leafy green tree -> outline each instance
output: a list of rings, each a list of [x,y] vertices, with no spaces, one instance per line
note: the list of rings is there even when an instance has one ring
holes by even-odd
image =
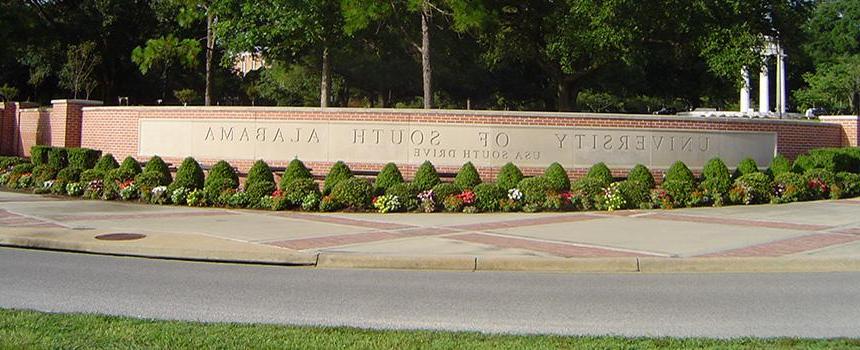
[[[64,87],[72,91],[75,99],[77,99],[80,92],[85,92],[87,100],[98,83],[93,76],[94,70],[101,62],[101,57],[96,54],[96,47],[94,42],[84,42],[79,45],[70,46],[67,52],[67,60],[60,72],[60,84]]]
[[[142,74],[146,74],[153,69],[159,69],[162,83],[161,99],[165,99],[169,81],[170,72],[174,69],[177,64],[186,68],[193,68],[197,63],[197,56],[201,49],[197,41],[189,39],[184,39],[180,40],[171,34],[160,38],[147,40],[146,45],[142,47],[139,46],[132,51],[132,61],[137,64]]]

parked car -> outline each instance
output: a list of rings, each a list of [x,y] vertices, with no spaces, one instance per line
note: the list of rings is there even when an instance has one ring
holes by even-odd
[[[669,107],[664,107],[652,113],[655,115],[674,115],[678,113],[678,112],[675,108]]]

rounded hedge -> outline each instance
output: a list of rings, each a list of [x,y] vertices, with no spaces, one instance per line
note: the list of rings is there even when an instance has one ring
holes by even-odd
[[[327,195],[331,193],[333,189],[338,183],[347,179],[353,178],[352,172],[348,166],[342,161],[338,161],[330,168],[328,173],[325,178],[323,188],[323,194]]]
[[[731,173],[725,163],[719,158],[713,158],[707,162],[703,170],[703,176],[704,180],[701,185],[702,188],[705,192],[714,197],[718,196],[721,198],[725,196],[732,187]]]
[[[605,163],[601,162],[592,166],[589,170],[586,176],[587,178],[594,179],[600,182],[604,188],[613,182],[613,177],[611,171]]]
[[[691,205],[692,199],[692,195],[695,190],[694,182],[681,180],[668,180],[663,182],[662,187],[672,199],[675,207],[686,207]]]
[[[441,203],[448,197],[453,195],[457,195],[461,193],[461,191],[459,187],[451,183],[440,183],[432,187],[432,192],[437,203]]]
[[[94,168],[102,153],[101,151],[87,148],[75,147],[77,148],[68,148],[67,150],[68,162],[70,167],[76,167],[85,170]]]
[[[163,174],[158,171],[144,171],[134,177],[134,181],[136,185],[140,188],[142,193],[147,192],[156,187],[163,185]]]
[[[688,182],[694,185],[695,181],[695,178],[691,170],[681,161],[677,161],[667,170],[664,181],[675,181]]]
[[[222,194],[229,190],[234,190],[237,188],[237,184],[229,177],[220,177],[208,178],[204,187],[205,198],[209,201],[218,204],[226,204],[226,198],[223,198]]]
[[[803,175],[808,180],[812,180],[816,179],[821,181],[828,185],[832,185],[836,183],[836,175],[832,171],[825,169],[818,168],[812,169],[806,171]]]
[[[124,159],[119,168],[123,169],[136,175],[142,172],[142,169],[139,163],[135,158],[129,156]]]
[[[776,176],[783,173],[792,172],[792,162],[787,158],[781,155],[776,155],[772,160],[768,169],[771,176]]]
[[[420,191],[424,191],[432,189],[433,187],[441,182],[440,178],[435,167],[431,162],[425,160],[417,170],[414,178],[413,183]]]
[[[734,176],[735,178],[739,178],[746,175],[759,172],[758,166],[754,160],[750,158],[746,158],[739,163],[735,171]]]
[[[393,196],[397,196],[406,210],[411,211],[417,209],[419,204],[417,196],[420,191],[417,187],[410,183],[400,183],[391,186],[386,190],[385,195]]]
[[[559,193],[569,191],[571,186],[571,183],[567,173],[563,166],[556,162],[551,164],[545,171],[544,177],[552,184],[552,189]]]
[[[277,187],[274,181],[263,180],[259,180],[250,184],[250,185],[246,183],[246,187],[245,192],[248,196],[250,200],[251,206],[255,206],[259,204],[261,198],[265,196],[269,196],[273,194]]]
[[[476,198],[475,206],[482,211],[489,212],[500,211],[500,203],[502,200],[507,198],[507,191],[496,184],[492,183],[483,183],[476,186],[473,190],[475,194]]]
[[[497,177],[496,184],[507,191],[517,187],[519,183],[524,177],[523,173],[521,171],[517,166],[512,163],[507,163],[501,168]]]
[[[162,185],[166,186],[171,184],[173,180],[172,175],[168,166],[161,157],[155,155],[147,161],[142,173],[152,172],[156,173],[160,175],[159,184],[157,185]]]
[[[550,191],[553,191],[553,185],[549,180],[541,176],[539,177],[532,177],[523,179],[518,185],[518,189],[522,192],[524,198],[523,199],[525,203],[535,205],[541,205],[546,202],[547,196]]]
[[[258,182],[269,182],[275,184],[274,175],[269,165],[265,161],[261,160],[257,160],[252,166],[249,170],[248,173],[245,184],[245,189],[249,188],[254,185]]]
[[[476,186],[482,182],[482,181],[478,172],[474,165],[470,162],[468,162],[462,166],[455,177],[453,184],[461,190],[472,189]]]
[[[774,191],[774,195],[779,203],[785,203],[801,201],[809,199],[811,195],[808,187],[806,178],[802,175],[796,173],[790,172],[783,172],[776,175],[773,182]]]
[[[734,201],[745,204],[757,204],[770,202],[771,196],[771,180],[766,174],[759,172],[752,172],[742,176],[735,180],[733,195],[735,196]],[[743,197],[739,197],[737,193],[742,193]]]
[[[191,157],[186,157],[183,161],[177,171],[175,179],[170,185],[168,190],[172,193],[176,188],[184,188],[191,190],[200,189],[204,187],[205,177],[203,170],[197,161]]]
[[[841,172],[836,174],[838,184],[842,187],[843,191],[844,197],[849,198],[860,196],[860,174],[857,174],[849,172]]]
[[[293,159],[287,166],[281,179],[280,186],[282,189],[287,187],[289,183],[295,180],[302,179],[313,179],[313,176],[310,171],[303,162],[298,159]]]
[[[405,182],[402,174],[395,163],[387,163],[382,169],[374,182],[374,192],[378,195],[384,194],[391,186]]]
[[[651,188],[641,181],[628,179],[618,183],[618,190],[620,194],[625,201],[624,209],[639,209],[647,206],[650,201],[650,196]]]
[[[637,164],[628,174],[627,179],[629,181],[636,182],[641,184],[649,189],[656,187],[656,182],[652,174],[649,169],[645,166],[641,164]]]
[[[102,156],[95,165],[94,169],[105,173],[120,166],[112,154],[108,153]]]
[[[291,206],[299,206],[309,194],[314,193],[321,196],[319,186],[312,178],[297,178],[289,182],[282,189],[285,198]]]
[[[373,193],[373,188],[369,182],[365,179],[353,177],[341,181],[336,184],[332,190],[331,195],[334,200],[346,207],[357,209],[365,209],[370,207]]]
[[[596,178],[584,177],[574,182],[571,187],[571,191],[579,198],[579,204],[583,210],[592,210],[597,208],[597,204],[601,202],[604,195],[604,189],[608,186],[600,179]]]
[[[204,187],[208,187],[212,183],[219,182],[219,186],[223,179],[224,180],[229,180],[231,188],[237,188],[239,184],[238,175],[232,166],[228,162],[221,160],[214,164],[210,169],[207,175],[204,183]]]

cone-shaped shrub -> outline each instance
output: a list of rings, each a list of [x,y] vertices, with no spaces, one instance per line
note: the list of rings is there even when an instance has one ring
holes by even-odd
[[[627,180],[633,182],[650,189],[655,187],[656,183],[653,176],[648,168],[641,164],[638,164],[628,173]]]
[[[313,179],[313,176],[310,171],[303,162],[298,159],[293,159],[289,164],[286,169],[281,179],[280,188],[285,189],[290,182],[300,179]]]
[[[715,205],[718,205],[722,203],[722,199],[727,195],[732,186],[731,174],[724,162],[719,158],[713,158],[706,163],[702,173],[704,180],[701,185],[701,188],[715,200]]]
[[[119,168],[126,170],[125,171],[136,175],[142,172],[142,167],[141,169],[139,162],[134,158],[130,156],[125,158]]]
[[[734,178],[740,178],[741,176],[759,172],[756,162],[750,158],[746,158],[739,163],[734,173]]]
[[[376,179],[374,183],[374,192],[378,195],[384,194],[387,190],[387,189],[396,184],[403,183],[404,181],[402,174],[398,168],[394,163],[387,163],[380,172]]]
[[[338,183],[342,181],[353,177],[352,171],[350,169],[344,162],[338,161],[331,167],[325,179],[323,189],[323,194],[328,195]]]
[[[497,177],[496,184],[507,191],[513,188],[516,188],[519,183],[524,177],[523,173],[521,171],[517,166],[512,163],[507,163],[501,168],[499,173]]]
[[[440,183],[440,179],[436,169],[431,162],[425,161],[417,170],[413,181],[413,185],[421,191],[431,190],[436,184]]]
[[[213,165],[206,177],[204,187],[207,187],[218,182],[220,186],[227,186],[221,183],[225,180],[230,181],[230,188],[237,188],[239,184],[238,176],[233,167],[228,162],[221,160]]]
[[[76,167],[84,170],[91,169],[96,165],[101,155],[101,151],[85,148],[68,148],[67,151],[69,166],[72,167]]]
[[[770,175],[774,177],[780,174],[790,172],[792,171],[792,164],[790,160],[785,157],[781,155],[777,155],[777,156],[773,158],[770,164],[768,171]]]
[[[161,185],[168,186],[172,181],[172,176],[168,166],[160,157],[156,155],[149,159],[146,164],[143,170],[143,173],[152,172],[158,173],[161,177],[159,183]]]
[[[557,192],[564,192],[570,190],[570,180],[568,176],[567,171],[557,162],[550,165],[546,170],[544,176],[551,184],[553,189]]]
[[[245,192],[250,199],[251,205],[253,207],[258,205],[262,197],[271,195],[277,188],[273,181],[265,180],[258,180],[250,183],[246,182],[245,187]]]
[[[257,160],[248,171],[248,175],[245,184],[245,189],[249,189],[257,183],[260,182],[269,182],[275,185],[274,176],[270,167],[265,161],[261,160]],[[271,191],[264,195],[268,195],[272,193]]]
[[[676,161],[667,171],[665,177],[665,181],[679,181],[684,182],[695,183],[695,178],[691,170],[681,161]]]
[[[183,161],[177,171],[176,177],[172,184],[168,187],[170,192],[178,188],[183,187],[189,190],[202,189],[204,185],[204,173],[198,162],[193,157],[186,157]]]
[[[371,203],[373,189],[369,182],[365,179],[352,177],[352,178],[345,179],[337,183],[332,190],[331,195],[334,200],[345,207],[357,209],[364,209],[370,207]]]
[[[458,172],[453,182],[460,190],[472,189],[476,186],[482,182],[482,181],[478,172],[474,165],[470,162],[465,163]]]
[[[118,163],[111,153],[107,153],[102,156],[95,165],[94,169],[99,171],[103,173],[107,173],[108,171],[119,167]]]
[[[588,178],[594,179],[600,182],[604,188],[613,182],[613,177],[609,168],[602,161],[592,166],[586,176]]]

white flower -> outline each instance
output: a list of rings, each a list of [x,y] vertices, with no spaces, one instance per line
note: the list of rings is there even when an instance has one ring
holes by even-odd
[[[164,193],[167,191],[167,187],[165,186],[157,186],[151,190],[151,193],[155,195],[159,195]]]
[[[517,188],[513,188],[509,190],[508,191],[508,198],[512,200],[517,201],[521,200],[523,196],[522,192],[518,189]]]

